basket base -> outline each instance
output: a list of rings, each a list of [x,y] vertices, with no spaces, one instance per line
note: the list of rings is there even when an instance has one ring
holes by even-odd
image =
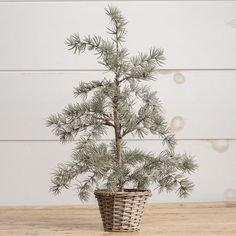
[[[101,216],[103,223],[104,231],[111,232],[132,232],[140,230],[140,223],[142,218],[144,206],[145,206],[147,199],[151,195],[150,191],[146,190],[126,189],[125,188],[124,192],[114,192],[112,193],[105,190],[99,190],[95,191],[95,197],[97,198]]]
[[[136,229],[132,230],[128,229],[127,230],[123,229],[117,230],[119,229],[110,229],[112,230],[108,229],[104,229],[105,232],[139,232],[140,230],[141,229]]]

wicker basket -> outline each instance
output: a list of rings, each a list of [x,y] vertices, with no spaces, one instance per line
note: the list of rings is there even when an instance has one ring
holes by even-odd
[[[111,193],[104,190],[96,190],[94,194],[97,199],[103,223],[104,231],[140,231],[140,222],[143,214],[143,210],[148,197],[151,196],[151,192],[147,190],[124,189],[124,192],[115,192]]]

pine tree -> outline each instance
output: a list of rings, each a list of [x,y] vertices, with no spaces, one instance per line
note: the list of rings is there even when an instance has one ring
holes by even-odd
[[[145,81],[154,80],[157,72],[157,68],[163,64],[165,60],[162,49],[152,47],[148,53],[140,53],[136,56],[129,57],[128,51],[124,46],[127,21],[116,7],[109,6],[105,10],[110,19],[110,25],[107,29],[110,39],[104,39],[99,36],[88,36],[81,38],[79,34],[71,35],[66,42],[68,48],[76,54],[80,54],[87,50],[94,51],[99,63],[105,67],[107,71],[114,74],[114,78],[105,78],[88,82],[81,82],[74,90],[75,97],[82,97],[77,103],[68,105],[60,114],[51,115],[47,121],[47,125],[52,127],[54,133],[63,143],[73,141],[79,134],[79,139],[73,151],[71,161],[59,164],[52,174],[52,186],[50,190],[57,195],[63,189],[67,189],[75,185],[80,200],[87,200],[94,188],[104,187],[109,191],[123,191],[126,186],[141,189],[145,189],[151,186],[161,190],[171,191],[175,190],[180,197],[186,197],[195,185],[184,175],[192,173],[197,167],[191,155],[187,154],[175,154],[176,141],[163,116],[161,104],[155,91],[151,91],[149,86],[145,85]],[[132,134],[141,138],[150,133],[163,140],[163,150],[157,155],[151,152],[147,153],[138,148],[130,149],[124,139],[126,135]],[[115,139],[108,144],[100,140],[102,136],[107,134],[108,129],[113,129]]]

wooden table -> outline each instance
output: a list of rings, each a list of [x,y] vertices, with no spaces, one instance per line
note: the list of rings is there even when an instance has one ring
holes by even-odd
[[[236,202],[232,203],[199,203],[195,204],[191,203],[179,204],[149,204],[145,209],[142,224],[141,231],[132,233],[115,233],[103,232],[100,216],[97,206],[86,205],[72,206],[47,206],[40,207],[36,206],[30,207],[0,207],[0,236],[39,236],[37,235],[50,236],[58,235],[69,236],[128,236],[190,236],[194,235],[199,236],[215,236],[219,235],[236,236]]]

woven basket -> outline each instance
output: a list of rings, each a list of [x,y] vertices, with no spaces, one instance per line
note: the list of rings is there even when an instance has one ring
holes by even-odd
[[[140,231],[140,222],[143,214],[143,210],[148,197],[151,196],[151,192],[147,190],[124,189],[124,192],[114,192],[112,193],[105,190],[96,190],[94,194],[97,199],[103,223],[104,231]]]

